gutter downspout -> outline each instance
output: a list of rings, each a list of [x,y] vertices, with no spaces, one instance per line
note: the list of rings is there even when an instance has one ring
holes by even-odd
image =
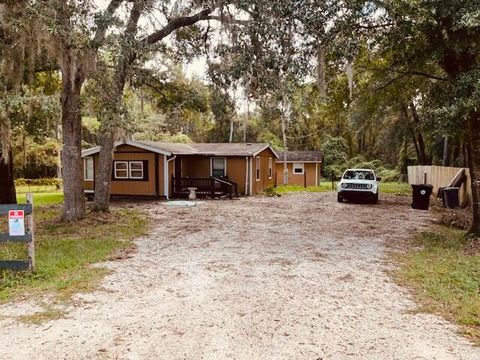
[[[248,191],[249,181],[248,176],[249,172],[248,167],[248,156],[245,157],[246,162],[246,166],[245,183],[245,195],[249,195],[249,189]]]
[[[249,160],[249,189],[250,195],[253,195],[253,161],[253,157],[250,157]]]
[[[170,161],[174,160],[176,159],[176,155],[169,159],[165,162],[164,172],[165,180],[166,178],[165,185],[165,191],[166,199],[169,200],[169,183],[168,168]],[[165,158],[166,160],[166,156],[165,154]]]

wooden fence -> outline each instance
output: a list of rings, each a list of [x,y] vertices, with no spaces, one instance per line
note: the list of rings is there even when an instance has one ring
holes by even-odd
[[[423,184],[426,177],[426,183],[433,185],[433,193],[437,195],[439,187],[446,187],[449,183],[462,168],[455,167],[433,166],[408,166],[408,180],[409,184]],[[469,169],[464,169],[468,180],[462,184],[460,191],[460,205],[465,206],[471,202],[471,181]]]
[[[26,242],[28,247],[28,260],[0,260],[0,270],[12,270],[16,271],[23,270],[34,270],[35,266],[35,252],[34,229],[33,204],[33,197],[31,193],[27,193],[27,203],[25,204],[0,205],[0,215],[8,215],[9,219],[9,233],[0,233],[0,243],[17,243]]]

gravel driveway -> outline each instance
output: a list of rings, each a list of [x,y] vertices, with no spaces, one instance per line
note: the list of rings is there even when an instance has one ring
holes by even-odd
[[[37,326],[16,322],[12,315],[20,313],[22,304],[3,305],[0,310],[0,359],[268,359],[480,359],[480,350],[458,335],[454,326],[436,316],[417,313],[407,291],[394,284],[386,272],[392,268],[386,253],[391,246],[398,247],[412,232],[428,227],[430,213],[411,210],[406,202],[399,203],[398,198],[384,196],[379,205],[337,204],[334,193],[292,194],[279,198],[250,198],[232,201],[209,201],[191,208],[166,206],[161,203],[145,205],[154,219],[154,226],[149,236],[137,240],[138,250],[130,259],[102,264],[114,271],[105,280],[102,288],[94,293],[78,295],[66,318],[52,321]]]

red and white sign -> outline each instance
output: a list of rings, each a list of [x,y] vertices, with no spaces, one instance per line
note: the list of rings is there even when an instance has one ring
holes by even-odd
[[[10,209],[8,218],[9,220],[9,235],[12,236],[25,236],[25,217],[24,210],[11,210]]]

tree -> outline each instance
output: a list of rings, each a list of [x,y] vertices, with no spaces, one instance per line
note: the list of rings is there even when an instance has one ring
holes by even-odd
[[[61,96],[62,112],[62,137],[63,141],[62,158],[64,189],[64,201],[62,218],[67,221],[75,221],[85,217],[85,199],[83,185],[81,150],[82,129],[81,118],[81,90],[86,79],[94,69],[97,53],[105,38],[106,32],[114,19],[114,14],[124,0],[111,0],[105,11],[101,14],[96,14],[96,30],[94,34],[87,32],[89,21],[92,21],[93,10],[90,2],[72,0],[66,1],[50,0],[33,4],[36,12],[41,16],[43,22],[54,42],[58,47],[56,51],[58,63],[62,77],[62,92]]]
[[[374,36],[378,49],[395,54],[394,59],[388,66],[389,70],[398,74],[397,78],[414,77],[426,77],[442,83],[442,87],[450,93],[451,102],[447,102],[440,106],[443,117],[437,124],[447,132],[452,123],[464,131],[468,156],[468,166],[472,175],[473,215],[471,232],[480,236],[480,110],[478,110],[479,97],[480,51],[478,40],[480,36],[480,28],[478,20],[478,0],[459,1],[453,0],[438,2],[423,2],[378,0],[372,2],[367,8],[365,2],[353,2],[357,10],[357,18],[367,36]],[[436,65],[440,72],[431,73],[432,64]],[[402,43],[402,47],[397,46]]]
[[[144,37],[137,39],[138,22],[142,14],[149,10],[148,1],[136,1],[133,5],[120,48],[120,54],[115,65],[113,86],[108,108],[109,112],[108,117],[103,119],[102,124],[100,140],[99,169],[96,174],[95,179],[95,187],[94,210],[101,211],[109,211],[111,173],[111,169],[113,157],[113,150],[115,139],[115,133],[114,129],[120,125],[115,123],[115,115],[120,113],[123,93],[127,77],[130,73],[131,67],[137,60],[141,60],[142,56],[154,50],[153,47],[164,40],[168,36],[172,33],[180,29],[193,26],[200,21],[209,19],[213,9],[194,2],[192,11],[197,11],[192,15],[178,15],[170,18],[165,26],[152,32]],[[185,8],[182,12],[186,12]]]

